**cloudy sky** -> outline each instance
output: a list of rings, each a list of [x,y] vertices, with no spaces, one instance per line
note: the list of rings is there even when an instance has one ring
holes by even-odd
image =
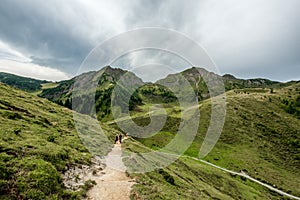
[[[0,71],[10,72],[15,74],[50,80],[60,80],[70,78],[76,74],[80,65],[92,49],[106,40],[127,31],[144,27],[159,27],[175,30],[184,34],[201,45],[216,64],[221,74],[230,73],[242,78],[262,77],[281,81],[300,80],[300,0],[242,0],[200,0],[196,1],[158,0],[149,1],[137,0],[94,1],[90,0],[67,0],[63,1],[55,0],[46,1],[34,0],[2,0],[0,8]],[[145,69],[152,66],[161,75],[175,70],[170,66],[160,69],[165,66],[164,60],[169,56],[158,56],[153,52],[136,52],[121,61],[116,61],[115,66],[129,69],[132,64],[142,66],[135,71],[141,75],[144,74],[144,78],[151,80],[150,72]],[[173,62],[185,68],[190,67],[185,63],[172,58]]]

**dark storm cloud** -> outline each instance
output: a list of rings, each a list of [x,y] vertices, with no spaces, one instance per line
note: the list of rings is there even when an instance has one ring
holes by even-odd
[[[219,0],[183,1],[170,0],[162,1],[155,0],[151,1],[130,0],[118,1],[94,1],[84,0],[68,1],[2,0],[0,10],[0,40],[31,59],[34,64],[53,67],[70,74],[75,74],[78,67],[89,52],[102,41],[125,31],[142,27],[160,27],[172,29],[182,32],[204,46],[222,73],[231,73],[237,76],[248,77],[265,77],[278,80],[300,79],[300,60],[299,56],[300,50],[300,14],[297,10],[300,6],[300,0],[268,0],[264,1],[256,0],[243,1],[233,0],[217,1]]]
[[[85,56],[89,52],[92,47],[88,40],[84,40],[81,36],[70,32],[70,24],[63,24],[64,21],[59,19],[60,12],[54,12],[52,8],[44,2],[24,1],[5,0],[1,2],[0,13],[0,23],[1,29],[0,34],[0,38],[4,41],[9,43],[26,54],[32,55],[33,62],[45,64],[54,67],[63,68],[65,71],[70,72],[72,65],[79,63]]]
[[[284,81],[292,79],[300,79],[300,16],[298,9],[300,6],[300,1],[294,0],[287,2],[282,0],[250,1],[227,0],[223,1],[213,0],[206,0],[202,1],[184,1],[184,3],[169,1],[164,1],[156,8],[154,13],[144,21],[135,20],[133,16],[129,21],[139,27],[146,26],[153,26],[157,25],[181,31],[204,46],[209,54],[219,67],[221,73],[230,73],[247,78],[254,77],[264,77]]]

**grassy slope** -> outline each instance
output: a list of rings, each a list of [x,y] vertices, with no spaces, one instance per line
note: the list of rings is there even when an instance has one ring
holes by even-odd
[[[287,113],[283,100],[294,101],[299,93],[299,84],[293,84],[288,88],[277,90],[272,94],[268,90],[244,89],[227,92],[227,118],[222,135],[215,148],[205,159],[220,166],[238,171],[242,169],[252,176],[274,185],[293,194],[300,196],[298,187],[299,183],[299,119],[293,114]],[[8,186],[14,190],[8,191],[3,186],[1,193],[10,192],[11,196],[37,194],[41,191],[45,194],[49,194],[34,183],[27,188],[21,183],[39,180],[30,176],[32,170],[31,166],[41,165],[42,173],[45,165],[54,166],[53,171],[45,173],[54,176],[58,171],[62,171],[64,166],[71,165],[77,162],[87,162],[89,156],[84,149],[76,149],[77,144],[82,147],[72,125],[71,113],[69,111],[49,102],[1,85],[2,100],[0,106],[2,123],[4,128],[1,133],[1,167],[3,167],[0,184]],[[139,184],[135,186],[135,191],[146,199],[180,199],[184,198],[195,199],[199,196],[205,198],[215,197],[220,199],[235,198],[253,199],[280,198],[269,191],[248,181],[245,182],[238,177],[234,177],[192,160],[182,158],[163,171],[152,172],[145,175],[140,175]],[[170,117],[162,132],[151,138],[139,141],[154,149],[161,147],[171,140],[177,130],[180,119],[179,109],[174,102],[171,107],[166,105]],[[210,107],[209,99],[201,103],[201,121],[198,135],[186,154],[197,157],[208,124]],[[146,125],[150,120],[140,112],[147,112],[150,105],[147,103],[132,112],[133,117],[139,115],[134,121],[140,125]],[[54,193],[52,197],[67,195],[61,185],[58,177],[58,181],[51,194]],[[15,174],[19,171],[13,166],[16,166],[27,175],[28,179],[19,181]],[[145,148],[134,141],[128,144],[132,150]],[[9,112],[14,109],[22,107],[29,111],[33,116],[23,111]],[[169,175],[175,179],[175,186],[167,182]],[[65,149],[70,147],[66,157],[60,155]],[[114,124],[104,128],[113,132]],[[58,160],[51,160],[53,154],[61,158]],[[32,159],[34,164],[22,159],[23,157]],[[65,133],[69,133],[71,137],[66,137]],[[48,151],[43,149],[53,150],[58,149],[58,151]],[[12,113],[19,113],[19,116]],[[29,163],[27,167],[24,163]],[[150,103],[158,103],[154,101]],[[7,105],[7,101],[11,106]]]
[[[269,93],[251,92],[243,93],[231,91],[227,95],[227,111],[226,122],[221,136],[216,146],[213,150],[205,159],[220,166],[238,171],[243,170],[253,177],[262,180],[283,190],[296,195],[300,196],[299,180],[300,166],[300,137],[299,133],[300,127],[300,120],[294,115],[288,113],[283,109],[282,99],[295,99],[300,93],[295,89],[300,87],[299,83],[294,85],[280,90],[276,90],[274,94]],[[198,137],[194,145],[186,153],[195,156],[202,137]],[[207,106],[203,106],[202,110],[208,109]],[[207,115],[205,120],[207,120],[209,115]]]
[[[81,143],[74,127],[71,111],[46,100],[19,90],[14,89],[3,84],[0,84],[0,91],[1,95],[0,104],[0,119],[1,123],[0,138],[0,199],[54,199],[63,197],[67,199],[71,198],[79,197],[79,194],[67,192],[63,187],[60,175],[60,172],[77,163],[89,163],[91,155]]]
[[[42,84],[48,83],[48,81],[42,80],[38,80],[30,78],[19,76],[12,74],[1,72],[0,73],[0,82],[4,83],[13,87],[21,89],[26,91],[33,92],[41,89],[42,88]]]
[[[242,170],[246,171],[251,176],[266,182],[294,195],[300,196],[299,184],[300,162],[299,156],[300,154],[300,148],[299,144],[300,138],[299,133],[300,121],[296,115],[287,112],[286,107],[283,103],[286,99],[290,102],[294,102],[299,94],[300,83],[296,83],[288,87],[276,90],[271,94],[269,90],[257,89],[245,89],[227,92],[227,113],[225,125],[221,136],[213,151],[204,159],[220,166],[237,171]],[[164,130],[151,138],[143,139],[137,139],[143,144],[153,149],[156,149],[161,147],[171,140],[177,128],[175,124],[178,120],[180,116],[177,112],[172,112],[172,108],[168,108],[169,118],[170,123],[165,125]],[[194,142],[186,152],[187,155],[197,157],[202,142],[205,135],[210,117],[210,100],[205,100],[200,107],[201,113],[201,119],[199,132]],[[151,191],[147,184],[141,184],[138,192],[142,194]],[[149,119],[145,117],[139,117],[133,120],[142,125],[149,123]],[[172,194],[165,194],[167,198],[171,198]],[[158,181],[152,181],[154,185],[159,184]],[[168,185],[174,188],[174,193],[178,188]],[[140,110],[144,107],[149,107],[149,105],[144,105]]]
[[[57,87],[58,85],[58,83],[54,82],[48,82],[50,83],[45,83],[41,84],[41,88],[42,89],[31,92],[33,94],[37,96],[41,94],[43,90],[44,90]]]
[[[136,179],[137,184],[133,186],[132,197],[134,199],[138,198],[143,199],[168,199],[172,200],[177,199],[179,200],[184,199],[282,199],[284,198],[250,181],[241,179],[240,177],[230,175],[212,167],[191,159],[182,157],[164,169],[157,170],[143,174],[131,174],[132,177]],[[142,152],[147,152],[148,150],[145,146],[137,141],[130,139],[123,145],[124,148],[131,151]]]

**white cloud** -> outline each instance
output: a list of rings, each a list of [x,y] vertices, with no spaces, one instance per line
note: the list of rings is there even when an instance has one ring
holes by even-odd
[[[69,78],[67,74],[59,70],[48,67],[38,65],[31,63],[24,63],[11,60],[5,60],[1,59],[0,62],[0,71],[4,72],[11,73],[21,76],[29,77],[38,79],[42,80],[57,81],[61,80],[65,80]]]
[[[184,33],[201,44],[216,63],[222,73],[232,73],[238,77],[240,76],[249,78],[254,77],[265,77],[283,81],[291,79],[295,73],[299,73],[300,58],[299,60],[300,44],[299,35],[300,31],[299,20],[299,12],[300,0],[291,0],[287,2],[283,0],[246,0],[242,1],[238,0],[227,0],[221,1],[217,0],[183,1],[166,0],[161,2],[160,6],[147,18],[130,18],[135,27],[152,26],[164,27],[174,29]],[[278,73],[284,67],[284,74]],[[142,12],[145,12],[146,8],[141,8]],[[296,70],[294,66],[299,66]],[[127,27],[132,27],[132,24]]]
[[[70,74],[76,74],[76,66],[79,66],[89,52],[94,47],[105,40],[126,31],[142,27],[160,27],[173,29],[182,32],[204,46],[219,67],[222,73],[232,73],[238,77],[241,76],[245,77],[262,76],[274,79],[281,79],[278,68],[285,68],[285,80],[292,78],[295,73],[299,73],[300,27],[299,0],[264,0],[226,0],[222,1],[216,0],[201,0],[197,1],[191,0],[182,1],[178,0],[152,1],[126,0],[99,1],[87,0],[71,0],[61,1],[57,0],[47,1],[29,0],[25,2],[17,1],[3,1],[0,10],[0,26],[4,28],[0,29],[0,39],[9,44],[28,58],[32,58],[34,63],[54,67]],[[2,54],[0,50],[0,56],[10,59],[13,52]],[[296,72],[294,66],[299,66]]]
[[[13,49],[7,44],[6,44],[0,40],[0,59],[11,60],[22,62],[31,62],[31,59],[28,58],[21,53]]]
[[[52,68],[31,63],[31,59],[27,57],[21,53],[15,50],[8,45],[1,41],[0,42],[0,71],[4,72],[11,73],[22,76],[34,78],[44,80],[56,81],[68,79],[69,78],[67,74],[57,69]]]

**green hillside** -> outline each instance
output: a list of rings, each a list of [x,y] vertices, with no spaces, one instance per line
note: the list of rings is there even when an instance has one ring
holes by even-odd
[[[38,80],[30,78],[24,77],[19,76],[7,73],[1,72],[0,73],[0,82],[4,83],[11,86],[25,91],[32,92],[37,91],[42,89],[42,85],[48,83],[48,81],[42,80]]]
[[[231,75],[225,75],[222,77],[227,94],[227,113],[225,126],[220,139],[214,149],[205,159],[220,166],[237,171],[243,170],[253,177],[275,186],[287,192],[300,196],[298,187],[299,183],[299,157],[300,153],[299,146],[299,103],[300,99],[299,94],[299,82],[281,83],[264,79],[253,79],[245,80],[236,78]],[[179,128],[180,117],[181,117],[175,94],[158,84],[178,76],[178,74],[173,74],[160,81],[155,84],[147,84],[138,89],[138,96],[142,99],[142,104],[137,104],[131,112],[134,121],[139,125],[144,126],[148,125],[150,121],[148,113],[151,106],[162,102],[168,113],[167,122],[162,130],[156,135],[150,138],[144,139],[136,139],[141,143],[153,149],[159,149],[170,142]],[[212,73],[200,68],[191,68],[180,73],[190,82],[190,83],[199,96],[200,103],[201,119],[198,135],[190,148],[187,150],[186,155],[197,157],[209,123],[211,106],[207,87],[203,79],[200,75],[204,76],[208,76]],[[111,127],[118,129],[117,125],[113,123],[109,123]]]
[[[234,90],[227,93],[227,113],[225,125],[220,139],[214,149],[205,159],[220,166],[238,171],[241,170],[247,171],[247,174],[298,196],[300,196],[299,184],[300,162],[300,128],[299,112],[289,112],[284,102],[288,101],[288,104],[298,111],[300,107],[296,103],[300,96],[299,90],[300,86],[299,83],[282,89],[274,90],[273,94],[268,91],[264,92],[259,89],[252,89]],[[204,114],[202,118],[208,120],[209,115],[207,114],[210,106],[209,101],[206,101],[201,109]],[[186,153],[196,156],[199,143],[195,142],[193,146]],[[205,129],[203,125],[199,132],[203,134]],[[202,141],[203,137],[199,136],[196,141]]]
[[[95,71],[82,74],[69,80],[59,82],[57,86],[55,87],[44,89],[42,91],[38,96],[48,99],[60,105],[62,105],[68,108],[72,108],[72,93],[73,85],[76,81],[80,82],[85,81],[97,82],[97,86],[95,96],[95,100],[96,112],[99,120],[106,121],[104,120],[112,119],[111,110],[111,96],[114,88],[118,82],[121,77],[126,78],[134,85],[142,85],[143,83],[141,79],[136,76],[132,73],[121,69],[115,69],[108,66],[96,72]],[[79,98],[83,105],[88,103],[90,101],[90,97],[93,95],[92,91],[87,90],[76,96]],[[130,110],[134,109],[134,106],[141,103],[141,100],[137,93],[133,93],[130,103]],[[90,108],[82,107],[77,110],[85,114],[90,114]],[[130,93],[126,87],[124,87],[122,93]]]
[[[91,183],[87,182],[78,192],[67,190],[62,181],[62,173],[73,166],[81,164],[91,165],[92,154],[105,155],[112,145],[101,142],[94,144],[98,133],[93,128],[85,125],[79,128],[85,130],[93,137],[84,136],[80,139],[74,125],[72,111],[68,108],[72,107],[73,84],[78,80],[91,82],[97,84],[95,99],[96,107],[96,113],[109,140],[113,141],[115,134],[123,132],[113,119],[111,111],[111,96],[115,87],[122,76],[127,73],[126,80],[138,88],[135,92],[121,83],[116,100],[121,100],[120,113],[127,103],[120,98],[133,93],[129,103],[131,117],[137,125],[145,126],[150,123],[150,111],[157,114],[161,104],[168,114],[165,125],[160,132],[150,138],[130,138],[122,146],[125,151],[140,153],[160,149],[166,145],[175,137],[180,125],[182,115],[176,95],[167,88],[158,84],[178,75],[169,75],[165,80],[161,80],[156,83],[144,83],[132,73],[128,73],[124,70],[106,67],[97,72],[89,72],[66,81],[42,84],[38,96],[22,91],[0,83],[0,118],[1,122],[0,139],[0,199],[82,199]],[[237,172],[242,171],[251,176],[290,194],[300,197],[300,156],[300,82],[279,83],[263,79],[242,80],[229,75],[222,76],[226,90],[227,115],[223,131],[214,149],[203,159],[217,165]],[[133,186],[131,198],[136,199],[271,199],[284,199],[284,197],[268,189],[242,177],[230,174],[203,163],[189,157],[197,158],[210,121],[211,102],[209,97],[207,88],[196,67],[182,72],[198,95],[201,116],[198,132],[192,144],[182,156],[168,167],[143,174],[129,174],[138,183]],[[87,121],[92,111],[84,106],[89,100],[92,90],[85,90],[75,95],[75,101],[81,100],[80,112],[87,115],[82,115],[82,120]],[[129,117],[121,117],[117,120],[125,124]],[[87,144],[93,144],[89,152],[82,143]],[[208,75],[210,72],[200,68],[201,73]]]
[[[269,89],[256,88],[244,89],[237,89],[227,92],[227,112],[225,125],[220,138],[214,149],[204,159],[219,166],[227,168],[238,172],[242,170],[252,177],[274,186],[293,195],[300,196],[299,184],[300,162],[300,117],[299,113],[300,107],[300,83],[295,83],[287,87],[280,89],[274,89],[271,93]],[[173,105],[172,107],[165,106],[169,114],[167,123],[161,131],[153,137],[144,139],[135,138],[140,143],[152,149],[156,149],[161,148],[170,142],[175,135],[179,127],[180,116],[177,111],[179,108]],[[186,155],[194,157],[198,157],[199,151],[209,124],[211,104],[209,99],[200,103],[201,120],[198,134],[190,148],[186,151]],[[153,192],[151,185],[161,184],[155,178],[154,172],[140,178],[147,180],[141,186],[137,186],[137,192],[141,195],[149,194]],[[197,182],[194,180],[190,180],[190,176],[197,176],[197,174],[192,175],[184,174],[174,174],[171,167],[167,169],[175,178],[182,179],[186,185]],[[147,115],[140,115],[133,120],[140,125],[147,125],[150,121]],[[180,191],[180,187],[183,183],[176,186],[165,184],[166,190],[170,189],[174,194]],[[172,194],[162,194],[161,192],[154,198],[161,199],[171,199]],[[177,165],[176,171],[183,167],[176,162],[172,166]],[[240,198],[244,199],[255,199],[247,195]],[[236,198],[237,193],[228,194],[232,198]],[[142,108],[150,106],[143,105],[140,110],[146,110]],[[256,197],[265,199],[268,197]],[[182,188],[182,195],[185,188]],[[161,191],[159,187],[154,187]],[[248,187],[247,191],[252,191]],[[128,147],[135,149],[134,144],[133,147]],[[237,191],[243,191],[238,188]],[[182,162],[181,158],[178,162]],[[152,177],[150,181],[148,177]]]
[[[248,200],[257,199],[285,199],[284,197],[250,181],[235,175],[231,175],[220,170],[192,159],[184,157],[181,157],[166,168],[157,170],[143,174],[129,174],[137,180],[137,184],[133,186],[133,190],[131,196],[132,199],[152,199],[157,200],[164,199],[171,200],[192,199],[196,200],[201,199],[250,199]],[[149,150],[141,143],[133,139],[131,139],[123,145],[125,149],[135,152],[148,152]]]
[[[89,164],[91,156],[81,142],[74,127],[72,112],[67,109],[49,101],[10,87],[0,83],[0,91],[1,95],[0,104],[0,119],[1,123],[0,138],[0,199],[79,199],[85,192],[87,188],[83,188],[77,192],[71,192],[66,190],[62,182],[61,173],[76,164]]]
[[[121,77],[126,78],[129,83],[131,82],[135,85],[141,86],[134,92],[130,101],[130,110],[134,110],[137,105],[141,105],[142,101],[155,103],[176,103],[177,99],[175,94],[174,94],[167,88],[161,85],[181,76],[187,79],[195,91],[199,101],[202,101],[210,97],[208,89],[203,78],[206,77],[215,76],[224,81],[224,85],[226,92],[233,89],[254,88],[258,87],[272,90],[275,88],[281,88],[293,83],[281,83],[265,79],[250,79],[246,80],[242,79],[238,79],[231,75],[225,75],[222,77],[206,70],[202,68],[193,67],[177,74],[173,74],[169,75],[164,79],[159,80],[155,83],[148,83],[144,84],[142,80],[132,73],[118,68],[114,68],[107,66],[98,71],[87,72],[71,79],[59,82],[55,85],[52,84],[50,88],[46,86],[50,84],[43,85],[41,92],[38,93],[38,96],[48,99],[58,104],[72,109],[72,87],[75,81],[84,81],[89,80],[93,81],[98,80],[97,89],[95,96],[96,110],[98,119],[102,121],[108,121],[112,119],[110,106],[111,102],[110,98],[114,89]],[[88,102],[91,95],[91,91],[88,91],[80,96],[80,100]],[[122,86],[124,90],[120,90],[119,92],[125,92],[124,95],[132,93],[126,86]],[[88,114],[90,111],[83,107],[80,112]],[[124,102],[121,107],[126,105]],[[101,77],[98,76],[102,73]]]

